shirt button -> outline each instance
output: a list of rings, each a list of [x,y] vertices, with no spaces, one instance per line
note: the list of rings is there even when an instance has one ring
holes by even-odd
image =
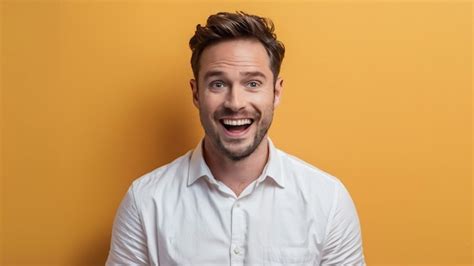
[[[235,252],[233,253],[237,255],[240,254],[240,250],[237,246],[236,248],[234,248],[233,252]]]
[[[238,208],[240,208],[240,203],[237,203],[236,206]]]

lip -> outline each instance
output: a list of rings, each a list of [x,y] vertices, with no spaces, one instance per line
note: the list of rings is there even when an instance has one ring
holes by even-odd
[[[244,130],[240,132],[234,132],[228,131],[220,121],[219,122],[220,127],[221,127],[224,132],[225,136],[231,138],[243,138],[250,130],[254,124],[255,122],[252,118],[252,124]],[[221,118],[224,119],[240,119],[238,118],[232,117],[234,118]],[[241,118],[244,119],[246,118]]]

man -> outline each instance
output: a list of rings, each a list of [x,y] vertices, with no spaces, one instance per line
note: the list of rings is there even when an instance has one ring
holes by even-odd
[[[273,112],[281,97],[283,82],[279,72],[285,49],[282,43],[277,40],[270,20],[240,12],[236,13],[219,13],[208,18],[206,27],[198,26],[190,42],[192,53],[191,64],[195,78],[190,81],[194,105],[199,109],[200,119],[205,132],[204,138],[194,150],[134,181],[121,204],[114,223],[112,239],[107,265],[147,264],[152,265],[364,265],[359,221],[355,208],[347,191],[339,180],[308,164],[275,148],[267,135],[273,116]]]

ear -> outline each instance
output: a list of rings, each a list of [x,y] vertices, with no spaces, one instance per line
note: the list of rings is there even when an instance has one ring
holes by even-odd
[[[190,86],[192,91],[193,103],[195,106],[195,107],[199,109],[199,99],[198,88],[197,81],[195,79],[191,79],[190,82]]]
[[[274,96],[274,107],[276,107],[279,105],[282,93],[283,87],[283,79],[280,77],[279,76],[276,82],[275,81]]]

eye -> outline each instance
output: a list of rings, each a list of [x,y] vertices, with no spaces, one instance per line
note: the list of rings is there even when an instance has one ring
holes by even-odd
[[[222,81],[219,80],[211,82],[209,86],[212,88],[221,88],[225,87],[225,83]]]
[[[261,86],[261,82],[259,81],[251,81],[247,83],[247,86],[251,88],[256,88]]]

